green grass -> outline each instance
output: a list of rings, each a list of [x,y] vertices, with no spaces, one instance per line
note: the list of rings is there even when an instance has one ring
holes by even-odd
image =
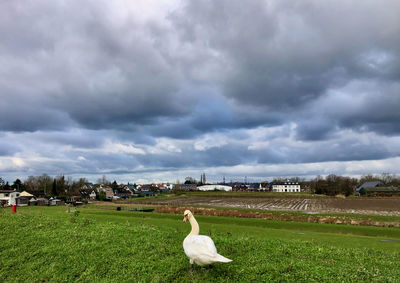
[[[0,282],[182,282],[262,282],[271,281],[296,282],[396,282],[400,276],[400,270],[397,265],[400,259],[400,229],[291,222],[267,221],[260,219],[250,219],[204,216],[197,216],[202,234],[211,235],[219,252],[234,261],[227,264],[216,264],[210,269],[197,267],[192,272],[188,272],[189,262],[183,251],[182,241],[191,228],[188,223],[182,223],[182,216],[178,215],[109,210],[91,208],[79,208],[79,215],[65,213],[66,207],[27,207],[18,209],[18,213],[12,214],[9,208],[0,210]]]

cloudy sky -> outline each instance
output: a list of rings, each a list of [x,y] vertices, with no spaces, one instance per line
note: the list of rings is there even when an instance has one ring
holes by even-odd
[[[2,0],[0,6],[0,176],[9,181],[43,174],[82,177],[95,181],[102,176],[122,182],[173,181],[189,176],[199,179],[203,171],[210,181],[232,180],[262,180],[280,176],[309,176],[336,174],[357,176],[369,173],[400,173],[400,1],[292,0],[243,1],[239,0],[205,1],[199,0],[172,1],[168,0],[118,1]]]

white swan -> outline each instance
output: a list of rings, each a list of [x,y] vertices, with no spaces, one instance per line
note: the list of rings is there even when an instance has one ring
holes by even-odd
[[[233,261],[217,253],[217,251],[213,241],[209,236],[199,235],[199,226],[197,222],[192,213],[188,209],[184,213],[183,221],[189,220],[192,228],[190,232],[183,242],[183,246],[185,254],[189,257],[191,266],[195,263],[201,266],[211,264],[217,262],[230,262]]]

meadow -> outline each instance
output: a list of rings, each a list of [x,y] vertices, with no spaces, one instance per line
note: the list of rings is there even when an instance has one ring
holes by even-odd
[[[196,216],[200,226],[200,233],[211,236],[216,244],[219,253],[234,261],[227,264],[215,264],[211,268],[197,267],[189,271],[189,261],[183,252],[182,241],[190,230],[190,224],[182,222],[182,215],[174,214],[148,213],[110,209],[89,206],[66,214],[66,207],[20,207],[17,213],[11,213],[11,208],[0,209],[0,277],[2,282],[261,282],[272,281],[295,282],[396,282],[400,276],[400,270],[397,264],[400,260],[400,228],[358,226],[312,223],[290,222],[269,220],[201,215]]]

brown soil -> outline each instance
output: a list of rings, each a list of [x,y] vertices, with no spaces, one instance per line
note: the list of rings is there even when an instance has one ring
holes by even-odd
[[[321,197],[306,196],[300,197],[297,196],[267,197],[260,194],[260,197],[255,197],[254,194],[247,196],[214,195],[210,194],[203,196],[194,195],[180,196],[172,196],[165,198],[160,198],[135,200],[133,203],[140,204],[169,206],[180,207],[184,206],[191,207],[212,207],[235,208],[242,208],[262,210],[281,211],[296,211],[310,213],[350,213],[376,215],[391,216],[400,216],[400,198],[395,197],[379,198],[363,198],[365,197],[353,198]]]

